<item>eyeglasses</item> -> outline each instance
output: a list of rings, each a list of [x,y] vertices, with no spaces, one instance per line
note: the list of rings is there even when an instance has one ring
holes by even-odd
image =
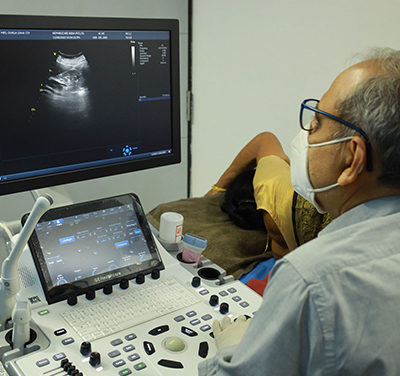
[[[319,100],[315,99],[307,99],[302,102],[300,112],[300,125],[303,130],[310,131],[314,128],[316,120],[316,113],[321,114],[330,118],[356,131],[361,134],[364,139],[366,143],[367,161],[367,171],[372,171],[372,162],[371,145],[369,139],[367,135],[363,130],[356,126],[340,118],[326,112],[319,110],[318,107]]]

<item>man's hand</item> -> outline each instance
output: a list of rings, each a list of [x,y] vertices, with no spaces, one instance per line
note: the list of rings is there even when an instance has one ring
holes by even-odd
[[[230,318],[227,316],[222,319],[221,323],[217,320],[214,321],[213,326],[213,330],[214,336],[216,343],[218,349],[225,347],[236,345],[240,342],[248,327],[250,323],[251,319],[246,319],[246,316],[241,315],[233,322],[231,322]]]

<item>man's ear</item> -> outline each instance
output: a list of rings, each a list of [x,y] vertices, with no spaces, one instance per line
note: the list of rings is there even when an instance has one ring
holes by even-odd
[[[340,186],[344,186],[353,183],[364,168],[366,164],[366,160],[367,154],[365,141],[359,136],[354,136],[350,141],[349,149],[347,155],[347,163],[348,167],[342,172],[337,181]]]

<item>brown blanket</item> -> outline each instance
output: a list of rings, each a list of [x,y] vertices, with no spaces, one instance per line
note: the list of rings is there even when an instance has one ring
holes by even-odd
[[[236,226],[229,218],[227,214],[222,211],[220,207],[223,201],[224,193],[211,196],[185,199],[159,205],[147,214],[148,221],[157,229],[159,229],[159,223],[161,214],[168,211],[175,212],[182,214],[184,218],[183,229],[183,234],[188,232],[203,237],[207,239],[207,247],[203,253],[204,256],[224,269],[236,279],[253,269],[254,266],[261,261],[271,258],[273,254],[269,251],[265,252],[267,240],[267,236],[266,232],[255,230],[244,230]]]

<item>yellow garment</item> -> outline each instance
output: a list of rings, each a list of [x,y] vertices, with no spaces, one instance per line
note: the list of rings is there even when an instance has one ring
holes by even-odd
[[[323,229],[332,221],[332,217],[328,213],[320,214],[312,204],[296,193],[295,193],[293,198],[292,215],[293,222],[296,224],[295,231],[296,240],[299,245],[301,245],[317,237],[318,233]]]
[[[294,249],[298,246],[293,228],[292,213],[292,207],[294,191],[291,184],[290,167],[284,160],[276,156],[273,155],[264,157],[259,160],[253,182],[254,188],[254,195],[257,205],[258,210],[262,209],[269,213],[272,218],[279,229],[290,251]]]

